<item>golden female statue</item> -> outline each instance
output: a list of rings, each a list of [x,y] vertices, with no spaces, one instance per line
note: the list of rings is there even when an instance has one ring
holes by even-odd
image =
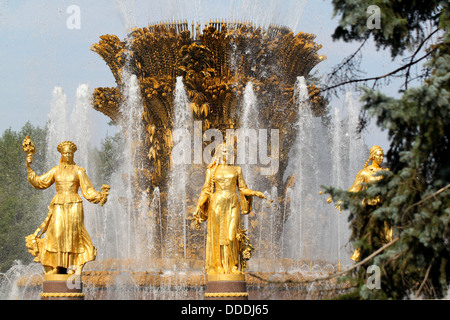
[[[379,146],[376,145],[370,148],[370,154],[368,159],[365,164],[363,169],[358,172],[356,176],[353,184],[348,191],[353,192],[358,192],[364,189],[363,183],[368,183],[378,181],[384,178],[380,175],[373,175],[381,170],[388,170],[390,169],[381,167],[381,162],[382,164],[384,158],[384,154],[383,149]],[[367,201],[367,204],[371,205],[375,205],[380,202],[380,198],[376,198]],[[372,160],[372,164],[368,167],[368,162]],[[365,200],[363,200],[363,204],[365,204]]]
[[[46,219],[34,233],[26,238],[28,251],[36,257],[34,261],[39,262],[44,266],[46,274],[60,274],[71,273],[80,274],[86,262],[95,260],[96,250],[84,225],[84,216],[82,200],[78,194],[78,189],[81,189],[82,194],[88,201],[102,205],[107,201],[109,186],[103,184],[101,192],[95,190],[84,169],[76,165],[73,159],[77,146],[69,141],[65,141],[58,145],[57,149],[61,154],[60,164],[54,167],[43,175],[39,176],[32,170],[31,165],[33,161],[32,154],[35,153],[34,146],[27,135],[23,143],[23,148],[27,155],[26,165],[27,169],[27,179],[32,186],[37,189],[45,189],[55,184],[57,193],[51,202]],[[41,238],[44,233],[45,237]]]
[[[250,190],[243,179],[242,169],[237,166],[227,164],[227,148],[225,142],[218,147],[206,173],[206,179],[199,198],[194,216],[194,220],[198,228],[203,221],[207,221],[206,264],[205,270],[208,275],[218,275],[243,274],[242,269],[246,267],[246,261],[250,258],[252,249],[244,230],[241,229],[241,214],[248,214],[252,207],[252,197],[256,196],[260,198],[267,199],[262,192]],[[236,192],[236,186],[239,190],[241,210]]]
[[[353,184],[348,191],[353,192],[357,192],[361,191],[365,188],[363,184],[365,184],[381,180],[383,176],[374,174],[382,170],[388,170],[390,169],[381,167],[384,157],[383,149],[379,146],[376,145],[370,148],[370,155],[364,166],[364,168],[358,172],[356,176]],[[393,230],[386,223],[385,225],[383,237],[386,242],[392,241]],[[378,197],[369,200],[363,199],[363,204],[372,205],[372,206],[377,204],[382,200]],[[357,248],[350,259],[356,261],[359,259],[360,253]],[[372,160],[372,164],[368,167],[368,162]]]

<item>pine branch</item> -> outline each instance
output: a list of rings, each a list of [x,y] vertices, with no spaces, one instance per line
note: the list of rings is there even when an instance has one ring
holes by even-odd
[[[410,209],[423,203],[431,198],[436,196],[437,195],[441,193],[449,188],[450,188],[450,184],[448,184],[448,185],[440,189],[434,193],[429,195],[421,200],[422,201],[417,202],[410,206],[405,210],[405,213],[410,210]]]
[[[408,84],[408,79],[410,74],[411,64],[416,55],[417,55],[425,43],[426,42],[436,33],[440,30],[438,29],[437,29],[432,32],[423,40],[414,53],[411,57],[410,60],[405,77],[405,90],[407,90]]]
[[[328,77],[328,78],[332,78],[343,68],[352,61],[355,56],[360,52],[367,41],[368,39],[367,37],[361,44],[359,48],[352,54],[343,62],[336,67],[330,74]]]
[[[375,83],[380,80],[394,75],[399,72],[412,66],[418,63],[429,56],[434,52],[434,50],[430,50],[430,52],[429,52],[420,58],[403,66],[392,71],[386,74],[381,76],[365,78],[361,79],[354,79],[346,81],[343,82],[320,90],[320,92],[323,92],[331,90],[341,86],[354,83],[371,81],[375,81]]]
[[[422,289],[428,278],[432,265],[431,263],[427,269],[424,279],[421,284],[416,294],[415,293],[415,298],[418,298]]]

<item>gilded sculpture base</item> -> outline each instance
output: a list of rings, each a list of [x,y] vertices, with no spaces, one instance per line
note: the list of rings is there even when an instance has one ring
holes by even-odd
[[[84,294],[82,291],[82,283],[80,275],[56,274],[44,275],[43,287],[43,291],[41,294],[41,300],[84,300]]]
[[[247,291],[247,287],[244,274],[219,274],[217,275],[208,275],[207,278],[206,288],[204,296],[204,300],[248,300],[249,295]]]

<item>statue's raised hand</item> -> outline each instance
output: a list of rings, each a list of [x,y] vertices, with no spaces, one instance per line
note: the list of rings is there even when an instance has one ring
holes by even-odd
[[[199,207],[197,207],[195,212],[193,214],[193,219],[197,230],[201,229],[200,228],[201,223],[205,221],[205,220],[201,218],[201,211]]]

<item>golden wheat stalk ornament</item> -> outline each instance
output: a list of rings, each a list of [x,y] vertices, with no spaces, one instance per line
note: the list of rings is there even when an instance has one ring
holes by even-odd
[[[36,152],[35,146],[30,137],[27,135],[24,139],[22,145],[23,150],[27,155],[27,161],[29,157],[32,161],[32,157]]]

